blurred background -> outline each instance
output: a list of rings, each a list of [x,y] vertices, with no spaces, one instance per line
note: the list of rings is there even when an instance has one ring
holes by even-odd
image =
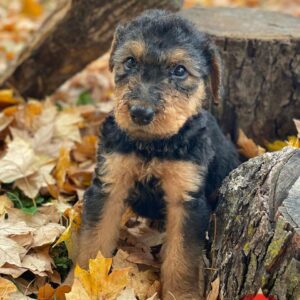
[[[52,0],[0,0],[0,75],[3,73],[6,67],[16,56],[20,51],[33,32],[38,29],[41,23],[60,1]],[[215,7],[219,6],[236,7],[247,7],[258,8],[266,10],[278,11],[300,17],[300,0],[184,0],[184,8],[191,8],[196,5],[200,5],[206,7]]]

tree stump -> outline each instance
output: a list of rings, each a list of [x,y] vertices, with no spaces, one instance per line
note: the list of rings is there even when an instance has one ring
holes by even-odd
[[[268,295],[273,295],[279,300],[300,300],[300,294],[300,163],[300,150],[286,148],[282,151],[271,153],[249,160],[231,173],[225,180],[220,190],[220,202],[215,215],[216,224],[214,241],[212,249],[212,268],[216,270],[212,277],[211,281],[218,277],[220,281],[219,298],[227,300],[241,299],[243,295],[256,294],[260,288]]]
[[[300,19],[279,13],[263,11],[252,9],[215,8],[211,9],[195,8],[179,12],[196,24],[199,29],[209,34],[219,47],[224,65],[224,99],[214,113],[217,115],[225,131],[230,133],[234,139],[237,127],[241,127],[245,133],[263,145],[265,140],[272,140],[277,138],[286,139],[287,135],[296,133],[292,118],[300,118]]]
[[[168,9],[174,11],[179,10],[182,4],[182,0],[154,0],[150,1],[128,0],[64,0],[48,18],[29,45],[21,54],[17,61],[4,75],[0,81],[0,86],[4,85],[14,87],[23,97],[32,97],[41,99],[55,91],[58,87],[73,75],[81,70],[89,63],[108,51],[110,47],[116,25],[120,22],[125,21],[139,14],[146,9],[155,8],[159,8]]]

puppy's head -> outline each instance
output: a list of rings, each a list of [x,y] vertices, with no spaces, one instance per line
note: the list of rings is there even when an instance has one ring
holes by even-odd
[[[200,32],[188,21],[176,15],[161,11],[156,10],[147,12],[131,22],[117,28],[111,50],[110,67],[114,72],[116,88],[115,93],[115,106],[114,113],[118,125],[133,137],[142,139],[163,138],[176,134],[179,130],[190,117],[198,113],[209,90],[217,103],[220,96],[220,67],[218,54],[206,35]]]

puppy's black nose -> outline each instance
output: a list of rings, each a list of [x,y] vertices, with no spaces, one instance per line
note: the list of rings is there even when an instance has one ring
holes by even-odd
[[[139,125],[147,125],[153,120],[154,114],[154,110],[150,107],[145,107],[134,105],[130,108],[130,114],[133,121],[135,123]]]

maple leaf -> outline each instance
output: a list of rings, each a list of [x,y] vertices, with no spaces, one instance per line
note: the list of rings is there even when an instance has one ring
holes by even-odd
[[[89,271],[82,269],[77,265],[75,269],[75,276],[74,281],[71,292],[66,295],[66,299],[73,300],[91,299],[92,300],[102,299],[111,300],[115,299],[119,294],[125,287],[129,279],[128,275],[129,269],[125,269],[115,270],[109,273],[112,263],[112,258],[105,258],[98,252],[97,258],[89,260]]]

